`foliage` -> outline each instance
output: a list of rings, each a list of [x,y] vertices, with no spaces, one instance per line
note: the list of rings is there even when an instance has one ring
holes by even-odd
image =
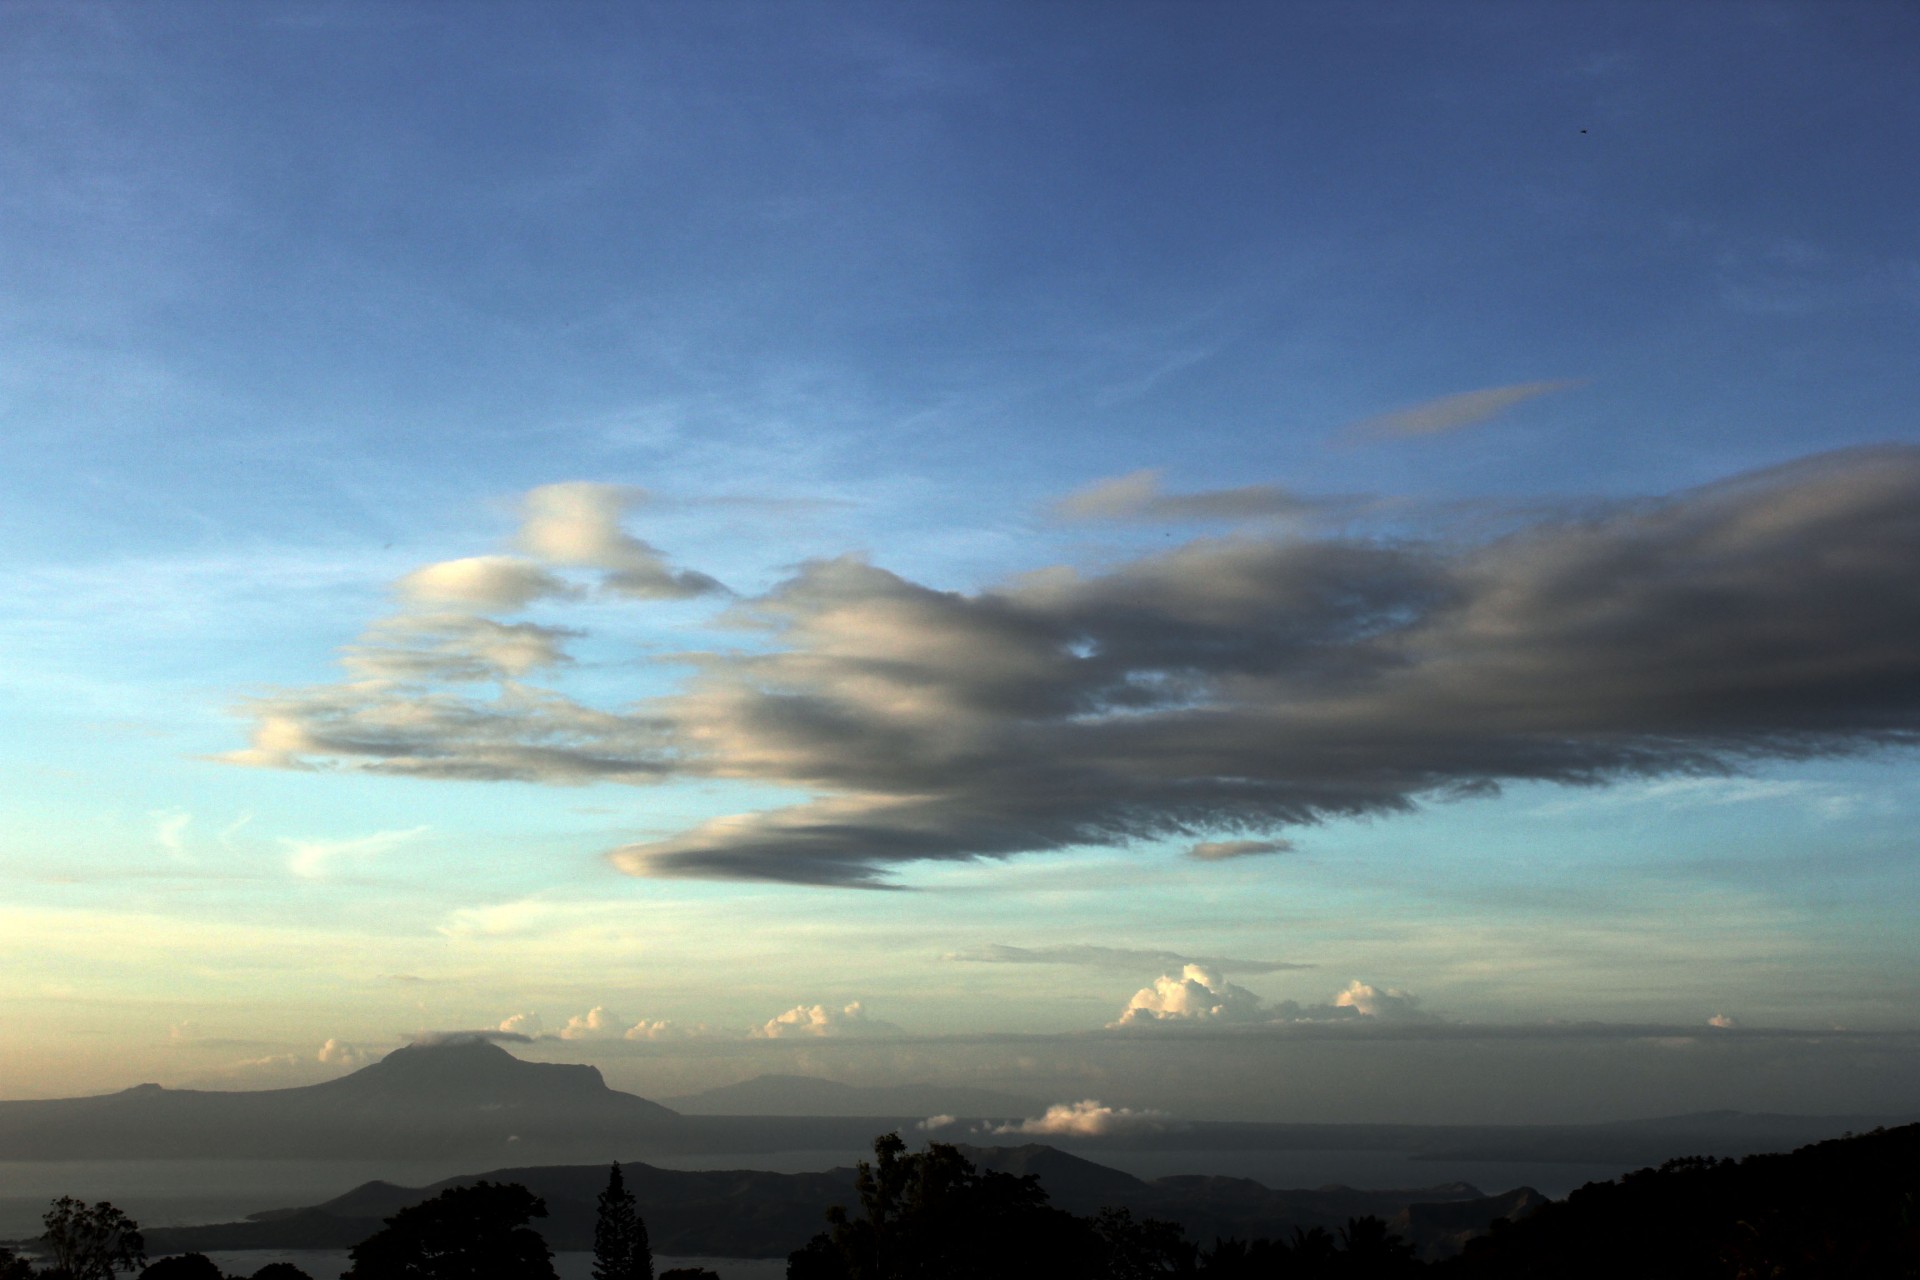
[[[167,1256],[153,1262],[140,1274],[140,1280],[226,1280],[218,1266],[203,1254],[196,1252]]]
[[[594,1240],[593,1280],[653,1280],[653,1264],[647,1229],[637,1210],[635,1199],[625,1185],[620,1165],[613,1163],[607,1186],[598,1198]]]
[[[860,1162],[855,1185],[860,1203],[858,1217],[838,1206],[828,1212],[829,1229],[789,1256],[788,1280],[967,1280],[986,1275],[1001,1280],[1092,1280],[1096,1277],[1173,1275],[1181,1272],[1154,1270],[1143,1261],[1136,1270],[1108,1271],[1108,1254],[1135,1266],[1126,1250],[1143,1243],[1158,1249],[1177,1228],[1116,1218],[1108,1223],[1105,1237],[1090,1223],[1049,1205],[1036,1177],[977,1170],[955,1147],[937,1142],[912,1155],[896,1133],[875,1140],[875,1162]]]
[[[555,1280],[550,1250],[541,1236],[526,1225],[533,1218],[547,1216],[544,1202],[521,1185],[481,1182],[448,1190],[432,1199],[405,1209],[387,1219],[384,1228],[350,1250],[351,1267],[342,1280]]]
[[[46,1271],[65,1280],[112,1280],[117,1271],[137,1271],[145,1266],[144,1240],[135,1221],[105,1200],[90,1206],[70,1196],[56,1199],[43,1217],[44,1241],[53,1264]]]
[[[1789,1154],[1757,1155],[1738,1160],[1690,1157],[1607,1182],[1592,1183],[1514,1223],[1501,1222],[1438,1270],[1466,1277],[1639,1277],[1645,1280],[1689,1280],[1718,1276],[1732,1280],[1822,1280],[1826,1277],[1920,1277],[1920,1221],[1913,1213],[1920,1175],[1920,1124],[1811,1145]]]
[[[34,1269],[27,1259],[21,1257],[8,1248],[0,1246],[0,1280],[31,1280],[34,1274]]]
[[[265,1265],[254,1272],[250,1280],[315,1280],[309,1274],[294,1264],[286,1262],[273,1262]]]

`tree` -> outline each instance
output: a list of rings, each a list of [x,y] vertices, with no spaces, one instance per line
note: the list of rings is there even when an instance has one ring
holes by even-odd
[[[0,1280],[32,1280],[35,1273],[31,1264],[24,1258],[5,1247],[0,1247]]]
[[[650,1242],[644,1221],[638,1213],[635,1198],[626,1188],[620,1166],[616,1161],[611,1167],[607,1186],[598,1197],[594,1241],[593,1280],[654,1280]]]
[[[218,1266],[202,1253],[191,1252],[183,1254],[166,1256],[155,1261],[140,1273],[140,1280],[226,1280]]]
[[[886,1134],[874,1141],[875,1162],[859,1164],[855,1186],[861,1206],[857,1217],[838,1205],[827,1213],[831,1229],[788,1256],[788,1280],[971,1280],[988,1275],[998,1280],[1077,1280],[1106,1275],[1099,1267],[1101,1244],[1087,1223],[1049,1205],[1035,1177],[977,1170],[954,1146],[932,1142],[925,1151],[910,1154],[898,1134]]]
[[[251,1280],[315,1280],[312,1276],[296,1265],[288,1262],[273,1262],[263,1266],[253,1273]]]
[[[453,1188],[389,1217],[383,1229],[350,1250],[351,1267],[342,1280],[556,1280],[550,1250],[542,1237],[525,1224],[547,1213],[544,1202],[521,1185],[480,1181],[470,1186]]]
[[[54,1200],[43,1218],[43,1240],[53,1261],[49,1271],[65,1280],[112,1280],[117,1271],[137,1271],[145,1266],[144,1240],[135,1221],[105,1200],[90,1206],[70,1196]]]

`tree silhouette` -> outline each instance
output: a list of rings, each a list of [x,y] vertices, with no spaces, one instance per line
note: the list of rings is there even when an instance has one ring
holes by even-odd
[[[0,1247],[0,1280],[32,1280],[34,1269],[27,1260],[5,1247]]]
[[[828,1212],[829,1230],[788,1256],[788,1280],[1010,1280],[1080,1280],[1191,1274],[1174,1269],[1184,1245],[1176,1229],[1154,1222],[1135,1222],[1125,1213],[1103,1215],[1096,1225],[1051,1206],[1036,1177],[977,1170],[954,1146],[932,1142],[925,1151],[910,1154],[898,1134],[886,1134],[874,1142],[875,1161],[859,1164],[855,1185],[860,1204],[857,1216],[839,1205]]]
[[[140,1273],[140,1280],[226,1280],[218,1266],[202,1253],[190,1252],[185,1254],[166,1256],[155,1261]]]
[[[635,1199],[625,1185],[620,1166],[616,1161],[611,1167],[607,1186],[598,1197],[594,1241],[593,1280],[654,1280],[650,1242],[644,1221],[637,1211]]]
[[[383,1229],[350,1250],[352,1265],[342,1280],[556,1280],[550,1251],[542,1237],[526,1225],[530,1219],[547,1216],[544,1202],[521,1185],[484,1182],[451,1189],[389,1217]]]
[[[105,1200],[90,1206],[70,1196],[56,1199],[43,1217],[43,1240],[53,1261],[47,1271],[64,1280],[112,1280],[117,1271],[137,1271],[145,1266],[144,1240],[135,1221]]]

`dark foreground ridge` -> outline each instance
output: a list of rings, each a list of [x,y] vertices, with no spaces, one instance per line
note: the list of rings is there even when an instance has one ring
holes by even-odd
[[[1467,1183],[1398,1191],[1373,1191],[1334,1186],[1310,1190],[1274,1190],[1248,1179],[1192,1175],[1144,1180],[1047,1146],[1035,1144],[1017,1147],[958,1146],[955,1150],[982,1171],[1034,1177],[1054,1207],[1084,1217],[1110,1207],[1179,1224],[1192,1239],[1283,1234],[1297,1227],[1335,1229],[1353,1217],[1371,1215],[1391,1220],[1408,1236],[1440,1253],[1455,1248],[1463,1231],[1484,1230],[1495,1217],[1521,1215],[1544,1200],[1528,1188],[1489,1197]],[[626,1162],[625,1181],[645,1213],[656,1249],[667,1254],[780,1258],[820,1229],[827,1208],[853,1200],[856,1171],[847,1167],[797,1175],[752,1171],[680,1171]],[[597,1195],[607,1181],[605,1165],[509,1168],[453,1178],[418,1189],[372,1181],[322,1205],[258,1213],[246,1222],[150,1230],[150,1245],[159,1252],[347,1248],[377,1230],[385,1218],[449,1189],[484,1182],[524,1185],[545,1202],[549,1213],[536,1227],[555,1251],[591,1248]]]

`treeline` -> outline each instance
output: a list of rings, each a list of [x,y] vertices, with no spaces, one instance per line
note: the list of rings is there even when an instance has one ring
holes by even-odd
[[[936,1143],[913,1153],[896,1133],[881,1137],[856,1173],[856,1205],[829,1210],[825,1229],[788,1256],[787,1280],[1369,1280],[1434,1272],[1437,1280],[1596,1280],[1628,1276],[1650,1280],[1825,1280],[1829,1277],[1920,1280],[1920,1124],[1821,1143],[1787,1154],[1728,1160],[1691,1157],[1583,1188],[1516,1221],[1499,1220],[1454,1257],[1429,1263],[1377,1217],[1351,1218],[1342,1229],[1295,1229],[1286,1239],[1217,1239],[1202,1248],[1177,1225],[1111,1208],[1084,1217],[1053,1207],[1036,1177],[979,1169],[953,1146]],[[479,1182],[406,1208],[351,1251],[352,1267],[342,1280],[554,1280],[551,1252],[531,1222],[547,1214],[542,1200],[518,1184]],[[201,1254],[147,1261],[138,1226],[112,1206],[62,1198],[47,1212],[41,1267],[0,1248],[0,1280],[117,1280],[119,1272],[138,1272],[143,1280],[232,1280]],[[655,1275],[646,1226],[616,1164],[597,1203],[594,1280],[720,1280],[710,1271],[678,1269]],[[312,1280],[295,1267],[274,1263],[250,1280]]]

